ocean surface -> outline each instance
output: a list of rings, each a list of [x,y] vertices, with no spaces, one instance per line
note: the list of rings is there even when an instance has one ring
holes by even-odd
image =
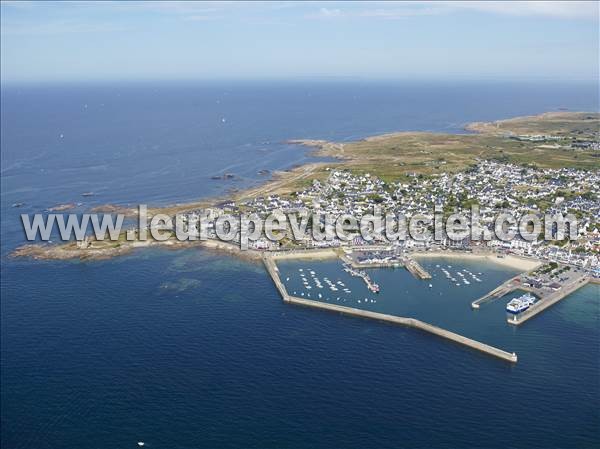
[[[358,448],[409,447],[572,448],[600,447],[600,287],[587,286],[517,329],[505,323],[504,298],[471,312],[468,303],[515,271],[497,264],[440,259],[423,261],[435,273],[431,289],[402,270],[374,270],[371,275],[383,287],[380,295],[371,295],[355,278],[346,278],[337,261],[283,263],[291,288],[299,288],[298,268],[311,268],[322,277],[343,279],[351,290],[346,300],[374,310],[413,316],[517,353],[520,361],[514,366],[418,331],[326,312],[284,305],[262,265],[205,250],[143,250],[122,258],[91,262],[35,261],[9,258],[9,253],[25,239],[18,214],[42,212],[56,204],[79,203],[79,212],[100,204],[161,205],[220,195],[268,180],[261,170],[284,170],[313,159],[305,148],[284,143],[295,138],[350,140],[397,130],[461,132],[465,123],[558,110],[599,110],[597,84],[320,82],[294,82],[1,86],[1,448],[134,448],[139,440],[151,448]],[[454,286],[442,275],[437,265],[478,273],[483,281]],[[232,181],[210,179],[226,172],[236,175]]]

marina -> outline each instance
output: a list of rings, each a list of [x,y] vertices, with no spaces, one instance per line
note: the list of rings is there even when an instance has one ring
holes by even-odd
[[[542,286],[534,279],[541,279],[537,271],[519,273],[501,264],[490,262],[471,262],[440,257],[418,265],[429,275],[428,282],[408,270],[389,265],[367,273],[370,264],[363,262],[358,269],[348,262],[348,254],[331,251],[326,258],[310,257],[310,252],[306,251],[297,259],[288,254],[268,253],[264,255],[265,264],[279,290],[284,302],[323,309],[418,328],[513,363],[518,359],[512,352],[500,349],[507,343],[491,337],[493,344],[489,344],[490,337],[485,329],[485,322],[491,320],[499,325],[503,321],[505,328],[523,323],[588,283],[590,279],[576,270],[570,271],[563,267],[557,270],[560,287],[550,276]],[[495,301],[501,303],[474,316],[464,312]],[[461,307],[446,303],[443,298],[448,295],[461,299]],[[484,294],[486,284],[495,283],[499,286]],[[404,285],[408,281],[407,290],[398,290],[397,285]],[[285,268],[281,273],[276,261],[280,261]],[[477,295],[481,295],[472,302],[469,298]],[[380,291],[373,286],[384,286]],[[465,335],[461,329],[469,329]],[[477,324],[485,316],[484,322]],[[282,275],[285,283],[279,279]]]
[[[458,271],[454,270],[454,274],[450,271],[453,267],[450,265],[440,266],[438,263],[435,268],[438,269],[443,273],[445,277],[451,284],[455,284],[457,286],[465,285],[469,285],[473,282],[482,282],[481,275],[482,277],[482,273],[480,272],[475,273],[467,269],[463,269]]]
[[[379,293],[380,289],[379,285],[373,282],[367,273],[361,270],[356,269],[349,265],[345,264],[343,269],[352,276],[359,277],[364,280],[365,283],[370,291],[375,293]]]
[[[350,267],[359,269],[366,268],[405,268],[418,279],[431,279],[431,274],[415,259],[403,254],[397,252],[386,247],[382,248],[372,247],[368,250],[359,247],[346,250],[340,257]]]
[[[365,309],[366,304],[370,307],[378,305],[374,299],[366,297],[357,298],[347,293],[352,293],[351,289],[345,289],[345,295],[340,295],[342,305],[339,303],[337,294],[332,300],[313,296],[309,297],[307,291],[292,290],[290,293],[280,279],[281,273],[276,262],[278,258],[276,254],[265,254],[263,260],[266,268],[273,280],[284,302],[299,305],[317,308],[365,318],[377,320],[419,329],[497,358],[514,364],[517,360],[517,355],[512,352],[503,350],[460,334],[426,322],[416,318],[383,313]],[[300,278],[300,285],[306,286],[320,278],[316,271],[311,268],[293,268]],[[353,277],[349,272],[341,270]],[[361,278],[363,276],[353,276]]]

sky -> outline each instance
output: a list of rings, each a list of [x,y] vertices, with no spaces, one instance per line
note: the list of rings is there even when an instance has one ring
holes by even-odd
[[[353,78],[412,79],[599,80],[599,2],[593,2],[274,2],[48,2],[2,1],[0,25],[1,82],[84,81],[113,80]]]

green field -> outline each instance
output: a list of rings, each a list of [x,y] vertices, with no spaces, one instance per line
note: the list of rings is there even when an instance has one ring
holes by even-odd
[[[370,173],[388,181],[401,179],[412,174],[432,175],[438,173],[461,171],[481,160],[491,159],[542,168],[571,168],[596,170],[600,168],[600,155],[598,151],[573,149],[569,148],[572,139],[598,139],[600,113],[559,113],[513,119],[499,122],[474,124],[470,129],[477,129],[477,134],[455,134],[406,132],[385,135],[343,144],[305,141],[306,144],[318,145],[320,155],[344,158],[340,162],[326,166],[348,169],[356,173]],[[512,139],[509,135],[531,135],[536,134],[552,135],[566,138],[557,142],[553,141],[531,142]],[[302,187],[313,178],[319,179],[326,176],[325,165],[315,167],[309,179],[296,179],[288,187]]]

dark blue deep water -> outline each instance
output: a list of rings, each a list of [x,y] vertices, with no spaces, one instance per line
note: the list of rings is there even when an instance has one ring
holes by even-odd
[[[352,139],[395,130],[459,131],[471,120],[489,120],[559,109],[598,110],[598,87],[591,85],[455,83],[304,83],[2,86],[1,145],[1,448],[133,448],[142,439],[149,448],[381,448],[413,447],[574,448],[600,446],[600,288],[589,285],[516,330],[505,324],[502,300],[473,313],[467,303],[513,271],[497,265],[437,261],[483,272],[484,283],[452,288],[437,276],[428,290],[401,270],[378,270],[372,274],[383,288],[373,307],[389,313],[408,314],[519,353],[519,362],[514,366],[414,330],[283,304],[262,265],[195,248],[176,251],[141,251],[119,259],[91,262],[39,262],[8,257],[9,252],[24,241],[18,214],[39,212],[60,203],[81,202],[80,211],[99,204],[164,204],[218,195],[265,180],[257,171],[283,169],[311,160],[305,149],[283,143],[292,138]],[[339,273],[334,262],[319,262],[317,272]],[[210,177],[228,172],[237,175],[234,181],[214,181]],[[357,299],[366,296],[356,285]]]

